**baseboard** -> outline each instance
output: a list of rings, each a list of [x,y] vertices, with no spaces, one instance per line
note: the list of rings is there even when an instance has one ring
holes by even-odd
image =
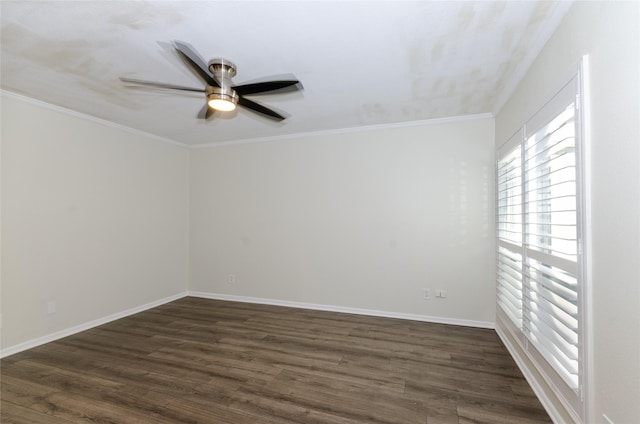
[[[265,298],[248,297],[204,292],[184,292],[171,296],[91,321],[8,347],[0,350],[0,359],[89,329],[153,308],[188,296],[211,299],[289,307],[334,312],[418,321],[481,328],[494,329],[496,325],[492,322],[468,320],[384,311],[319,304],[288,301]]]
[[[500,327],[496,325],[495,330],[504,345],[527,381],[540,402],[554,423],[559,424],[567,423],[566,422],[565,414],[563,414],[559,411],[554,403],[549,397],[546,390],[544,390],[537,378],[535,378],[531,371],[521,358],[516,349],[512,344],[510,338],[506,336]]]
[[[194,292],[190,291],[187,295],[196,297],[237,302],[261,304],[315,310],[334,312],[399,319],[454,325],[480,328],[495,329],[495,323],[491,322],[458,319],[452,318],[413,314],[400,313],[367,309],[346,307],[331,305],[317,304],[289,301],[265,298],[261,298],[204,292]]]
[[[188,292],[184,292],[167,297],[139,306],[94,320],[69,328],[62,330],[40,337],[5,348],[0,350],[0,359],[53,341],[54,341],[122,318],[165,304],[187,296]]]

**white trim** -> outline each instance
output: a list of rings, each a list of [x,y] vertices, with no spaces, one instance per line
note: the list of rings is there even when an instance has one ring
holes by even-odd
[[[575,275],[580,275],[579,270],[578,263],[561,257],[560,256],[556,256],[552,253],[544,253],[529,247],[525,247],[524,251],[527,258],[531,258],[537,261],[563,270],[571,273]]]
[[[431,119],[372,125],[323,130],[262,137],[208,143],[193,145],[190,147],[195,149],[204,148],[212,148],[233,145],[250,144],[264,142],[270,142],[317,136],[347,134],[363,132],[380,130],[444,124],[487,119],[493,119],[494,115],[490,113],[481,113],[483,114],[465,115],[448,117]]]
[[[306,303],[265,298],[249,297],[216,293],[204,292],[195,292],[189,291],[187,295],[195,297],[236,302],[240,302],[297,308],[324,311],[389,318],[454,325],[479,328],[494,329],[496,324],[492,322],[468,320],[452,318],[392,312],[332,305]]]
[[[584,349],[583,353],[584,371],[584,406],[585,422],[596,422],[595,403],[596,394],[592,380],[595,375],[593,356],[594,349],[592,333],[593,325],[593,288],[591,283],[592,267],[592,249],[593,243],[591,230],[592,226],[592,211],[591,204],[592,182],[591,178],[592,172],[591,128],[590,65],[589,55],[584,55],[580,64],[580,96],[579,103],[581,119],[580,123],[582,154],[582,170],[583,184],[582,203],[583,211],[582,215],[583,235],[583,262],[584,266],[582,278],[583,286],[582,296],[583,306],[583,328],[582,332]]]
[[[530,370],[522,360],[516,349],[510,341],[510,338],[505,335],[500,327],[496,322],[495,330],[503,344],[507,349],[525,378],[531,387],[534,393],[554,423],[561,424],[565,422],[563,415],[556,407],[538,381],[533,375]],[[526,350],[521,347],[519,348],[524,351],[527,354]]]
[[[498,237],[497,243],[499,247],[503,247],[515,253],[521,254],[525,253],[523,251],[524,247],[520,244],[516,244],[510,241],[503,239],[499,239]]]
[[[201,292],[190,292],[183,292],[100,318],[24,342],[0,350],[0,359],[11,355],[102,325],[189,296],[228,301],[260,304],[344,313],[427,322],[491,329],[495,328],[494,322],[479,321],[411,314],[399,313],[366,309],[316,304],[270,299]]]
[[[185,148],[189,148],[189,145],[170,139],[119,124],[103,119],[46,102],[29,97],[13,92],[2,89],[0,89],[0,96],[4,96],[25,102],[26,103],[56,112],[105,126],[121,130],[129,133],[146,137],[181,147]]]
[[[23,101],[27,103],[60,113],[121,130],[185,148],[193,149],[219,147],[233,145],[250,144],[264,142],[269,142],[326,135],[346,134],[370,131],[421,126],[436,125],[494,118],[493,113],[486,113],[438,118],[423,120],[410,121],[333,129],[251,138],[207,143],[191,145],[112,122],[86,114],[9,91],[0,89],[0,96],[5,96]]]
[[[180,299],[189,295],[186,291],[178,294],[167,297],[139,306],[119,312],[62,330],[5,348],[0,350],[0,359],[35,347],[90,329],[143,311]]]

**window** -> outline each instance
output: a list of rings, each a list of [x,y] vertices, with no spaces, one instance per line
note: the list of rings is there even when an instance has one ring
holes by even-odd
[[[583,416],[582,407],[584,368],[582,293],[583,289],[582,220],[581,155],[578,77],[575,77],[516,134],[499,150],[497,166],[497,300],[499,317],[507,326],[542,373],[578,416]]]
[[[497,229],[499,238],[497,257],[497,287],[498,295],[497,300],[498,304],[514,323],[518,329],[522,329],[522,270],[522,166],[521,149],[519,145],[513,149],[503,158],[499,161],[497,167],[498,197],[498,222]]]

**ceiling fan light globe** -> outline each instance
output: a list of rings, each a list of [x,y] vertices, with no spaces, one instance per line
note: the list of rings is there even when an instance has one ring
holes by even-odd
[[[235,109],[239,98],[237,94],[230,86],[230,84],[226,84],[227,80],[221,79],[222,82],[221,87],[206,86],[207,105],[213,109],[220,111],[231,111]]]
[[[212,108],[219,111],[232,111],[236,108],[236,104],[233,102],[228,100],[216,98],[210,98],[208,101],[208,105]]]

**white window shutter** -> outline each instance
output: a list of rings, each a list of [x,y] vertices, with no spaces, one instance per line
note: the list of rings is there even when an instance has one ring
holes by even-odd
[[[579,98],[579,76],[573,79],[544,106],[498,151],[496,167],[497,235],[496,267],[497,285],[497,303],[501,319],[509,324],[507,328],[522,345],[541,373],[544,374],[574,411],[584,410],[582,389],[583,385],[584,354],[582,297],[584,264],[580,241],[584,230],[581,226],[582,191],[580,148],[580,117],[576,99]]]

